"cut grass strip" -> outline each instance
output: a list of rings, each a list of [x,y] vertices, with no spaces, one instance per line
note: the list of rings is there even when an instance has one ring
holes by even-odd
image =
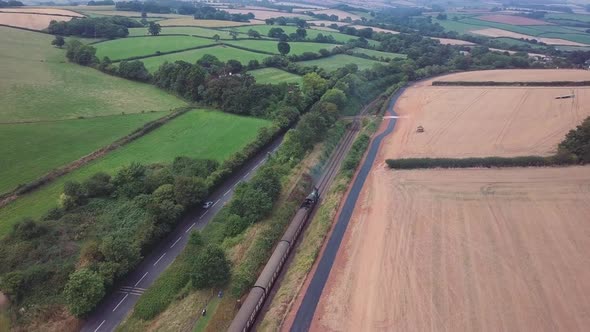
[[[371,68],[374,64],[381,63],[377,61],[347,55],[340,54],[328,57],[319,59],[300,62],[297,62],[304,66],[317,66],[329,72],[345,66],[349,64],[356,64],[360,70],[367,69]]]
[[[257,83],[264,84],[294,83],[298,84],[302,84],[302,77],[276,68],[265,68],[261,69],[255,70],[247,72],[255,78]]]

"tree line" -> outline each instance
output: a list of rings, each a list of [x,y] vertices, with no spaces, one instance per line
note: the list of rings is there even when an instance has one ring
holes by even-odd
[[[70,35],[92,38],[106,38],[110,39],[126,37],[129,33],[128,28],[141,27],[144,26],[135,20],[129,18],[117,16],[112,16],[110,17],[86,18],[74,18],[69,21],[51,21],[47,31],[52,34],[63,36],[72,36]]]

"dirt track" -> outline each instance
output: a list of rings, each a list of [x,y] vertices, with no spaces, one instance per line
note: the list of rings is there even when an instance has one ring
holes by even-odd
[[[548,154],[565,132],[577,124],[574,120],[590,114],[581,99],[575,117],[571,107],[557,107],[543,96],[556,92],[552,89],[489,88],[487,93],[469,88],[431,88],[423,85],[408,89],[398,102],[396,110],[405,118],[400,119],[393,134],[386,138],[362,191],[314,317],[311,331],[581,331],[590,326],[590,267],[587,254],[590,247],[590,167],[393,171],[384,167],[384,158],[422,155],[435,156]],[[423,123],[428,133],[415,134],[416,122]],[[589,99],[586,90],[578,93]]]

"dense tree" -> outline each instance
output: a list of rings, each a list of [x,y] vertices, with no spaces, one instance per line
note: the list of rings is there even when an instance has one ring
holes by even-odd
[[[262,37],[260,33],[257,31],[253,29],[249,29],[251,30],[248,30],[247,35],[252,38],[259,39]]]
[[[567,134],[565,139],[559,144],[559,148],[560,152],[569,153],[575,155],[578,160],[582,163],[590,163],[590,116],[584,120],[582,124],[578,126]]]
[[[51,44],[60,48],[62,48],[65,44],[65,39],[61,36],[56,36],[54,40],[53,40]]]
[[[74,315],[80,317],[90,312],[102,298],[104,296],[105,292],[103,281],[101,277],[97,273],[85,268],[83,268],[73,273],[65,287],[64,292],[64,298],[70,312]]]
[[[209,245],[202,250],[190,262],[191,278],[192,284],[196,289],[200,289],[212,287],[217,287],[225,285],[229,279],[230,275],[230,263],[227,259],[223,250],[215,245]]]
[[[155,22],[150,22],[149,25],[148,29],[148,33],[153,36],[156,36],[160,34],[162,28],[161,28],[160,24],[159,24]]]
[[[146,171],[146,167],[136,162],[130,164],[123,167],[118,171],[113,179],[113,184],[116,186],[118,194],[127,197],[134,197],[144,192],[145,191],[144,182]]]
[[[277,45],[278,50],[280,54],[284,56],[288,54],[289,53],[291,49],[289,44],[286,42],[280,41]]]
[[[326,91],[325,94],[321,97],[321,101],[335,104],[338,108],[342,110],[346,105],[347,101],[347,98],[344,92],[338,89],[334,88]]]
[[[208,193],[206,184],[204,180],[194,177],[179,176],[175,178],[174,187],[174,197],[177,203],[178,203],[185,207],[190,207],[194,205],[203,201],[206,197]]]
[[[128,28],[133,27],[142,27],[141,23],[135,20],[125,17],[111,16],[113,17],[85,18],[75,18],[69,21],[51,21],[48,28],[48,32],[52,34],[66,36],[73,35],[90,38],[110,38],[108,39],[126,37],[128,34]]]
[[[71,61],[77,63],[81,65],[91,65],[97,61],[95,54],[96,54],[96,49],[89,45],[85,45],[77,40],[73,40],[69,42],[68,41],[67,46],[66,57]]]
[[[239,35],[240,34],[236,31],[230,31],[229,34],[232,38],[232,39],[236,40]]]
[[[307,34],[307,33],[306,29],[299,27],[296,31],[296,35],[298,40],[302,40],[306,38]]]
[[[123,61],[119,64],[119,68],[118,72],[120,76],[128,79],[140,81],[150,81],[151,76],[145,67],[143,62],[138,60],[132,61]]]
[[[215,42],[219,42],[220,38],[221,37],[217,34],[216,33],[213,37],[213,38]]]
[[[135,242],[131,241],[125,234],[116,233],[103,239],[99,247],[102,254],[105,260],[115,264],[114,275],[116,277],[121,277],[131,270],[141,259],[140,249]]]
[[[304,75],[302,86],[303,93],[313,99],[319,98],[323,95],[327,88],[327,81],[320,76],[316,73],[311,73]]]
[[[271,28],[268,33],[267,36],[271,38],[280,38],[281,35],[285,35],[285,33],[283,29],[281,28],[275,27],[277,28]]]

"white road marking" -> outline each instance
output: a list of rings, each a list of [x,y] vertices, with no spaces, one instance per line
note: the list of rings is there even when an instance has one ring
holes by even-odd
[[[193,228],[191,227],[193,227],[197,224],[195,223],[194,223],[184,232],[187,233]]]
[[[128,296],[130,294],[126,294],[122,300],[118,303],[116,307],[112,310],[113,312],[116,311],[116,310],[123,302]]]
[[[134,286],[135,288],[148,274],[148,272],[146,272],[139,280]]]
[[[160,261],[166,254],[165,252],[164,254],[162,254],[160,258],[152,265],[155,266],[160,262]]]
[[[263,159],[262,161],[260,161],[257,165],[257,167],[262,165],[264,161]]]
[[[103,320],[99,326],[93,331],[96,332],[97,332],[106,321],[107,320]]]
[[[172,248],[180,241],[182,237],[179,237],[171,246],[170,248]]]
[[[229,192],[230,194],[231,189],[230,189],[223,194],[224,198]]]
[[[215,202],[211,207],[214,207],[219,201],[219,199],[216,201]]]
[[[208,210],[204,213],[203,213],[199,219],[200,220],[210,211]]]
[[[249,176],[250,172],[248,172],[248,174],[247,172],[243,178],[244,179],[245,179]]]
[[[383,119],[403,119],[408,118],[407,116],[384,116]]]
[[[238,182],[234,184],[233,188],[236,188],[241,182],[241,180],[239,181]]]

